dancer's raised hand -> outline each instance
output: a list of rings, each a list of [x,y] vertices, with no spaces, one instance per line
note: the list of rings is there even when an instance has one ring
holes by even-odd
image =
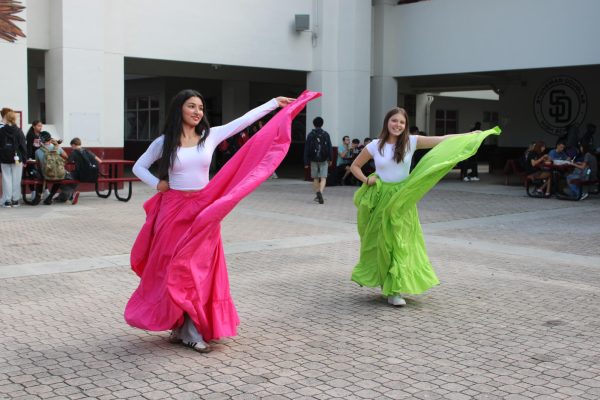
[[[279,107],[284,107],[289,104],[293,102],[296,99],[287,97],[279,96],[281,97],[277,97],[276,100],[278,104]]]

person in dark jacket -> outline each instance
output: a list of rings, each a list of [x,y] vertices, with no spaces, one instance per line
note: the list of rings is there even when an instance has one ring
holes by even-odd
[[[43,129],[43,125],[41,121],[37,120],[34,120],[31,125],[26,135],[27,155],[27,160],[35,160],[35,153],[40,147],[41,143],[41,139],[40,135]],[[38,177],[41,175],[37,169],[35,164],[29,164],[25,166],[26,172],[25,170],[26,176],[33,177]],[[31,198],[34,199],[37,195],[37,193],[35,185],[30,185],[31,194]]]
[[[332,146],[329,134],[321,128],[325,121],[320,117],[316,117],[313,121],[314,129],[308,135],[306,139],[304,154],[304,160],[305,170],[310,167],[311,175],[313,179],[313,187],[316,194],[314,200],[320,204],[324,204],[324,199],[322,194],[325,188],[328,172],[328,168],[332,163]]]
[[[21,181],[23,169],[23,162],[27,157],[26,148],[25,136],[20,128],[16,126],[16,113],[9,111],[3,118],[4,125],[0,129],[0,162],[2,174],[2,207],[7,208],[14,207],[18,207],[21,196]]]
[[[462,180],[466,182],[473,181],[479,181],[478,173],[477,154],[476,154],[471,157],[465,160],[460,163],[461,173]],[[473,127],[468,131],[477,131],[481,130],[481,122],[477,121]]]
[[[34,120],[31,125],[26,135],[27,151],[27,159],[31,160],[35,159],[35,151],[40,148],[41,143],[40,134],[43,130],[43,126],[42,122],[38,120]]]

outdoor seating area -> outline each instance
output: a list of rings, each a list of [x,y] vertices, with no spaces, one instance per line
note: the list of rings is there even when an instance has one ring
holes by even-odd
[[[132,182],[140,182],[140,179],[134,176],[125,176],[125,166],[132,166],[135,162],[130,160],[110,159],[104,159],[101,164],[99,175],[95,183],[83,182],[76,179],[48,180],[34,176],[26,170],[21,181],[21,189],[23,202],[28,205],[37,205],[32,196],[33,191],[37,188],[47,189],[50,185],[77,185],[80,191],[95,191],[98,197],[105,198],[109,198],[113,192],[115,197],[119,201],[127,202],[131,199],[133,192]],[[74,166],[72,163],[67,163],[66,168],[71,171]],[[128,187],[124,195],[123,191],[126,185]],[[29,163],[35,165],[35,161]]]

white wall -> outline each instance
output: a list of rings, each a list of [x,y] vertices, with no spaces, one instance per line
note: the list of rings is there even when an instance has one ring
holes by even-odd
[[[312,69],[312,53],[311,34],[307,32],[297,33],[294,28],[294,14],[300,14],[313,14],[313,0],[297,0],[290,2],[275,0],[226,0],[222,1],[200,0],[155,0],[150,3],[146,0],[107,0],[101,4],[91,1],[65,1],[64,15],[69,24],[65,28],[64,46],[71,47],[114,50],[128,57],[171,60],[213,64],[234,65],[307,71]],[[63,36],[52,26],[61,20],[52,17],[57,1],[61,4],[63,0],[28,0],[29,47],[39,49],[48,49],[63,41]],[[311,15],[311,23],[315,20]]]
[[[20,40],[16,43],[8,43],[0,42],[0,54],[2,54],[2,63],[0,63],[0,108],[7,107],[22,112],[22,125],[25,130],[28,120],[28,106],[27,57],[27,48],[25,40]]]
[[[502,70],[537,68],[560,66],[600,64],[600,51],[591,43],[600,36],[600,1],[594,0],[434,0],[392,7],[395,45],[384,48],[394,59],[385,65],[386,75],[397,76],[409,76]]]
[[[372,10],[372,22],[371,43],[372,53],[370,91],[370,117],[369,130],[372,136],[377,134],[380,131],[382,122],[387,111],[398,104],[398,80],[392,75],[386,73],[388,64],[393,63],[394,57],[394,52],[386,50],[395,48],[396,38],[394,37],[395,31],[394,10],[397,2],[392,0],[374,0]]]
[[[371,47],[371,3],[364,0],[329,0],[316,2],[319,26],[317,30],[318,36],[314,51],[315,55],[314,65],[307,78],[307,89],[322,92],[324,96],[307,104],[307,133],[313,128],[312,122],[315,117],[320,116],[324,119],[324,129],[329,132],[333,143],[338,143],[345,134],[355,138],[369,136],[369,126]]]
[[[25,5],[26,5],[27,18],[26,19],[28,29],[27,38],[29,48],[38,49],[48,49],[50,46],[50,20],[49,16],[50,12],[50,0],[27,0]]]
[[[118,53],[118,46],[110,41],[114,11],[114,1],[90,0],[85,1],[85,10],[82,10],[82,3],[76,0],[53,0],[50,12],[50,48],[46,53],[45,61],[46,77],[46,95],[47,115],[46,122],[55,126],[61,137],[68,141],[77,135],[88,146],[122,147],[123,143],[123,96],[124,74],[123,55]]]
[[[225,0],[221,1],[203,0],[155,0],[150,3],[146,0],[122,0],[122,13],[126,16],[124,35],[124,52],[127,57],[149,58],[230,65],[237,65],[309,71],[312,67],[312,49],[310,33],[297,34],[293,28],[295,14],[311,14],[313,0],[296,0],[292,2],[276,0]],[[80,8],[85,9],[83,3]]]

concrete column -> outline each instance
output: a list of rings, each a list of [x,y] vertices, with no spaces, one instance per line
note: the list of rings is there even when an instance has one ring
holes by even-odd
[[[370,127],[371,137],[377,137],[382,128],[383,120],[387,112],[398,104],[398,89],[397,80],[390,76],[373,76],[371,79],[371,96],[370,119]]]
[[[435,125],[434,127],[435,119],[431,114],[431,105],[434,100],[434,96],[430,94],[420,94],[416,96],[416,119],[415,123],[421,130],[426,132],[428,136],[435,136]]]
[[[224,80],[222,83],[222,120],[223,124],[231,121],[247,112],[250,108],[249,101],[250,85],[248,81],[240,81]]]
[[[86,2],[86,12],[82,14],[78,0],[54,0],[50,13],[50,47],[45,57],[45,70],[47,123],[53,125],[57,136],[67,141],[74,137],[80,137],[86,147],[123,147],[124,73],[124,60],[122,48],[122,19],[118,2],[114,1],[92,0]]]
[[[315,8],[311,18],[311,29],[314,35],[314,70],[307,75],[307,86],[309,90],[319,91],[323,93],[323,97],[307,105],[307,132],[312,128],[312,120],[319,115],[325,120],[324,129],[330,133],[333,145],[338,146],[344,134],[354,138],[363,138],[369,135],[371,37],[371,2],[363,0],[329,0],[315,2]]]
[[[391,108],[398,106],[398,83],[386,66],[391,65],[391,55],[389,49],[395,49],[394,40],[394,33],[391,29],[397,22],[393,19],[391,11],[396,5],[398,1],[390,0],[373,0],[372,4],[373,24],[373,76],[371,80],[370,132],[372,137],[376,137],[381,130],[384,116]]]
[[[28,93],[27,42],[27,38],[19,38],[13,44],[0,39],[0,54],[2,54],[2,63],[0,63],[0,108],[7,107],[21,112],[22,126],[25,130],[29,122],[28,109]],[[27,36],[26,24],[22,22],[16,24]],[[17,16],[27,19],[26,9]],[[27,2],[23,2],[25,6]]]

